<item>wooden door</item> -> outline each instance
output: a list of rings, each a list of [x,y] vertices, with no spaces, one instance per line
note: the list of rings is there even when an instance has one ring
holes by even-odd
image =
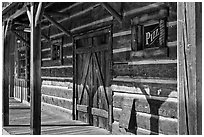
[[[112,53],[111,42],[112,42],[110,29],[102,29],[104,30],[97,31],[81,36],[75,37],[75,76],[74,80],[76,85],[75,90],[76,103],[75,107],[76,111],[76,119],[80,120],[95,126],[100,127],[111,130],[112,118],[112,94],[110,86],[111,73],[111,59]]]

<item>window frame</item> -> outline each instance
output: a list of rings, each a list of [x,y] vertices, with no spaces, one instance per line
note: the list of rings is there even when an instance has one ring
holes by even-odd
[[[62,49],[63,45],[63,37],[58,37],[60,38],[53,39],[51,42],[51,59],[53,63],[54,61],[54,64],[57,64],[62,65],[63,55],[63,47]],[[56,49],[53,47],[58,46],[59,46],[59,57],[58,58],[54,57],[54,55],[56,51],[53,51]]]

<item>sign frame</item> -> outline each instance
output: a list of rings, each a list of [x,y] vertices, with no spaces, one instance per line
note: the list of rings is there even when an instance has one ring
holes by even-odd
[[[131,20],[132,30],[131,29],[132,35],[132,40],[131,47],[133,54],[137,56],[137,54],[143,56],[147,54],[147,53],[145,53],[148,49],[148,55],[151,50],[154,52],[156,49],[160,50],[164,48],[166,48],[166,52],[162,52],[163,55],[163,53],[167,54],[164,56],[168,56],[167,49],[167,25],[168,9],[166,8],[162,8],[164,9],[160,9],[153,13],[147,14],[145,14],[139,17],[135,17]],[[156,23],[158,26],[159,32],[159,36],[157,36],[157,42],[158,44],[151,47],[150,45],[148,48],[146,44],[145,46],[145,30],[147,27],[155,26]],[[151,27],[153,28],[155,27]],[[136,53],[137,52],[139,53]]]

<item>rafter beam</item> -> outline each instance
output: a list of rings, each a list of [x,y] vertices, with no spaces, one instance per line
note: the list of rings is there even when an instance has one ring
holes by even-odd
[[[104,2],[100,3],[102,7],[108,11],[111,15],[117,19],[119,23],[122,23],[122,16],[118,14],[116,10],[111,7],[108,3]]]
[[[68,36],[72,36],[73,35],[69,32],[71,31],[66,30],[63,26],[56,21],[54,21],[56,20],[47,14],[45,12],[43,16],[52,23],[59,29],[63,32]]]
[[[66,13],[59,12],[51,11],[45,11],[46,14],[49,15],[63,17],[67,17],[70,16]]]
[[[25,13],[27,9],[25,8],[27,7],[24,7],[18,10],[12,15],[8,18],[12,20]]]
[[[56,2],[47,2],[44,8],[46,9],[47,8],[50,6],[51,6]]]

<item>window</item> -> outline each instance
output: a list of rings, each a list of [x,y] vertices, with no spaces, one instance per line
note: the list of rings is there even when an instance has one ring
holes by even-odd
[[[51,57],[53,61],[56,61],[61,63],[62,59],[62,46],[63,42],[62,44],[62,38],[58,38],[58,39],[53,40],[51,44],[51,50],[52,48],[51,53]]]

